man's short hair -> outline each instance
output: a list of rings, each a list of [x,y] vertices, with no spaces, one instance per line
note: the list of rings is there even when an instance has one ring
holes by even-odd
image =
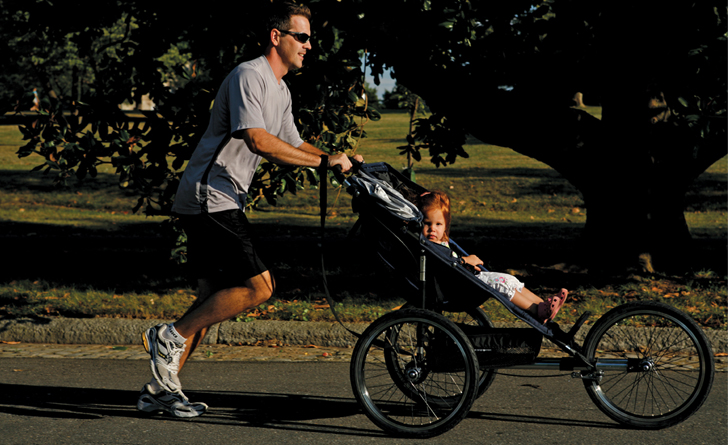
[[[270,33],[271,30],[276,29],[284,31],[288,31],[291,25],[290,26],[291,17],[297,15],[304,16],[310,23],[311,19],[311,11],[306,5],[300,5],[290,2],[274,2],[272,5],[272,10],[268,20],[267,32]]]

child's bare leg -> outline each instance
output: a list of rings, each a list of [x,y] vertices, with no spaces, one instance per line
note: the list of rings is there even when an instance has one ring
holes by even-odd
[[[525,310],[535,317],[538,313],[538,307],[539,303],[544,301],[537,297],[535,301],[531,296],[526,294],[523,292],[519,292],[517,291],[511,300],[514,304],[520,308]],[[524,287],[524,291],[526,290]]]
[[[528,289],[524,287],[520,292],[516,292],[516,294],[520,294],[525,298],[532,303],[537,305],[543,302],[544,300],[533,293]]]

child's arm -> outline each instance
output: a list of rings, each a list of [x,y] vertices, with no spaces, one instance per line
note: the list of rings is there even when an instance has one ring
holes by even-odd
[[[477,267],[483,265],[483,261],[478,257],[475,255],[467,255],[469,256],[462,257],[463,261],[468,264]],[[477,269],[480,270],[480,268]]]

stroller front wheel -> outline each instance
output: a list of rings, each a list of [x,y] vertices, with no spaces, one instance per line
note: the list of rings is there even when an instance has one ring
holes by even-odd
[[[710,344],[703,331],[690,317],[676,309],[661,303],[646,301],[626,304],[613,309],[597,321],[590,331],[584,343],[584,353],[588,359],[596,362],[597,372],[594,378],[583,380],[588,394],[600,410],[617,422],[637,428],[658,429],[674,425],[688,418],[703,404],[709,394],[714,376],[714,363]],[[610,360],[624,362],[627,366],[619,370],[599,365],[600,359],[605,363]]]

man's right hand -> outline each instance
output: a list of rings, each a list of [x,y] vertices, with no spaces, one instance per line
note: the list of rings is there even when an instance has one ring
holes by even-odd
[[[341,167],[342,172],[348,172],[353,166],[348,156],[344,153],[334,155],[330,155],[328,159],[328,165],[330,169],[338,165]]]

